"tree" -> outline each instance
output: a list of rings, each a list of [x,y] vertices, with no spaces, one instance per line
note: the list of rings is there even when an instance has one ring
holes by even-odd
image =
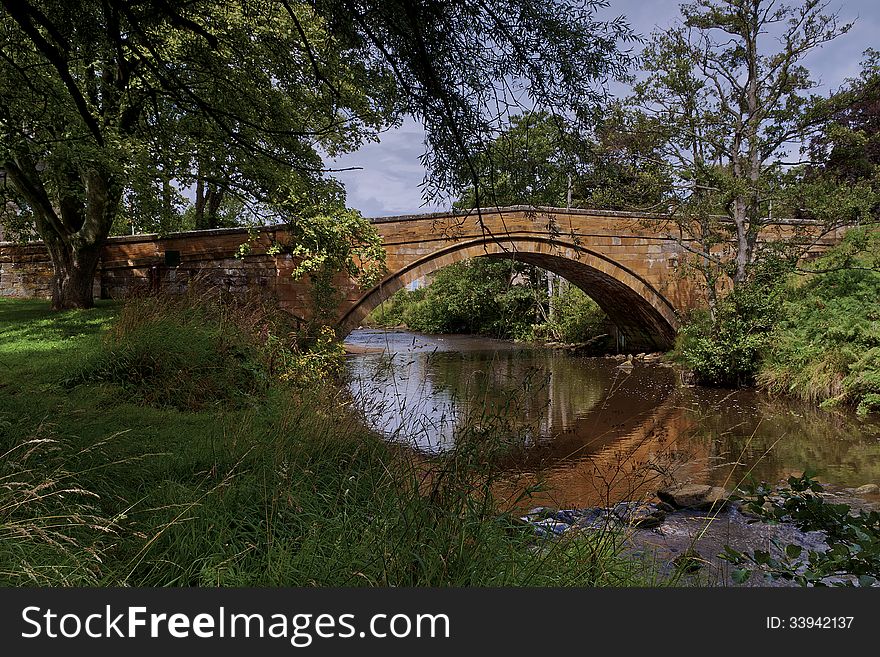
[[[754,265],[763,256],[758,237],[772,215],[774,199],[778,207],[784,197],[785,174],[799,146],[824,125],[830,108],[806,93],[814,86],[808,71],[800,63],[808,53],[850,30],[851,23],[840,23],[837,14],[824,14],[827,4],[822,0],[806,0],[796,7],[769,0],[700,0],[682,7],[683,23],[653,35],[642,56],[647,77],[635,87],[634,99],[663,135],[663,155],[675,170],[675,224],[683,245],[695,254],[694,265],[704,274],[712,300],[720,283],[729,278],[735,288],[748,281]]]
[[[666,189],[671,185],[659,156],[655,131],[641,124],[646,117],[629,111],[619,100],[604,106],[590,126],[583,126],[587,130],[577,131],[562,117],[545,111],[527,113],[513,117],[510,123],[475,160],[475,169],[482,183],[482,198],[491,205],[501,206],[522,205],[562,207],[582,207],[619,210],[650,210],[663,203]],[[471,182],[461,193],[454,206],[460,209],[476,207],[476,189]]]
[[[876,179],[880,168],[880,52],[869,48],[865,53],[865,58],[859,78],[850,80],[828,101],[832,108],[829,121],[822,131],[811,140],[809,149],[810,159],[808,170],[810,177],[829,175],[838,181],[853,182]]]
[[[521,205],[548,206],[565,206],[572,175],[576,175],[577,161],[572,135],[567,133],[564,119],[545,111],[512,116],[510,123],[485,149],[472,163],[479,183],[475,186],[468,172],[463,172],[462,180],[469,182],[455,204],[456,209],[479,208],[478,195],[484,205],[506,206]]]
[[[626,102],[618,100],[605,107],[595,126],[594,137],[581,140],[578,153],[579,171],[573,183],[573,195],[575,207],[648,212],[666,211],[672,191],[672,177],[669,165],[662,157],[662,133],[654,120],[628,106]]]
[[[847,80],[843,87],[824,101],[829,120],[812,139],[805,151],[809,158],[807,163],[790,172],[788,205],[796,215],[829,223],[842,219],[852,226],[880,221],[880,53],[868,49],[859,78]]]
[[[446,191],[491,134],[497,118],[512,101],[509,84],[523,80],[536,104],[579,112],[600,94],[590,83],[621,73],[625,64],[615,42],[629,33],[624,22],[600,23],[593,17],[598,1],[534,3],[523,0],[409,0],[229,2],[194,0],[182,3],[99,0],[3,0],[0,21],[0,87],[5,102],[0,112],[0,150],[6,175],[33,218],[54,262],[53,309],[91,306],[91,284],[101,247],[125,199],[146,195],[174,202],[167,190],[172,180],[202,188],[200,215],[209,217],[218,197],[234,194],[255,211],[301,222],[345,211],[343,191],[323,165],[320,151],[331,155],[355,148],[408,112],[424,121],[427,135],[428,195]],[[355,242],[370,230],[365,222],[356,227]],[[470,166],[477,190],[481,183]]]

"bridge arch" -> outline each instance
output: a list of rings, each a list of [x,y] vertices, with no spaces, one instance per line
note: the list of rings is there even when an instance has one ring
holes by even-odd
[[[621,332],[627,350],[666,350],[672,346],[679,323],[678,316],[672,303],[640,276],[614,260],[580,245],[555,239],[528,235],[499,239],[490,237],[455,243],[420,258],[392,273],[358,299],[339,320],[340,331],[345,334],[356,328],[375,307],[411,282],[454,263],[478,257],[510,259],[537,266],[561,276],[580,288],[594,299]]]

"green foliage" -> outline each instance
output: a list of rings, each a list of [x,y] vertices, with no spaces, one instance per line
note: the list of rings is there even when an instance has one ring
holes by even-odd
[[[365,320],[365,324],[386,327],[407,326],[406,317],[410,307],[424,299],[428,289],[427,286],[410,290],[403,288],[375,308]]]
[[[850,505],[829,503],[823,498],[824,489],[811,473],[806,472],[799,477],[789,477],[788,486],[777,490],[770,489],[765,483],[744,487],[745,507],[766,522],[791,522],[803,531],[823,531],[828,546],[827,550],[812,550],[803,558],[803,549],[797,545],[774,545],[777,554],[767,550],[755,550],[750,554],[737,551],[727,546],[722,557],[742,567],[739,579],[744,580],[755,570],[765,573],[773,578],[793,581],[802,586],[825,586],[829,583],[850,586],[872,586],[880,577],[880,514],[875,510],[852,512]]]
[[[547,112],[535,112],[512,117],[510,125],[491,143],[475,164],[479,178],[486,182],[481,186],[468,186],[456,204],[457,208],[521,205],[565,206],[570,176],[575,174],[577,164],[573,136],[568,133],[562,117],[553,116]]]
[[[566,282],[562,291],[554,295],[552,318],[533,325],[531,334],[533,338],[573,343],[583,342],[606,332],[607,317],[595,301],[579,288]]]
[[[428,286],[411,291],[401,290],[375,309],[367,319],[367,323],[386,327],[405,326],[413,330],[431,333],[472,333],[491,337],[524,340],[582,342],[605,332],[606,316],[592,299],[578,288],[563,280],[557,280],[554,286],[553,309],[550,313],[547,285],[547,273],[533,266],[484,258],[477,258],[445,267],[433,278]]]
[[[281,311],[255,297],[242,300],[217,295],[211,292],[190,292],[184,295],[151,296],[129,301],[121,310],[117,320],[105,336],[100,349],[88,355],[68,379],[69,384],[106,383],[117,385],[134,401],[155,407],[194,410],[215,406],[242,406],[264,397],[273,381],[309,385],[325,377],[339,374],[342,352],[331,330],[325,329],[307,344],[288,324],[289,320]]]
[[[624,21],[596,21],[594,3],[532,3],[521,0],[465,1],[452,4],[438,0],[347,2],[268,2],[256,9],[247,1],[196,0],[184,3],[111,3],[95,1],[33,0],[10,3],[0,15],[0,92],[4,100],[0,126],[0,157],[17,205],[16,219],[31,218],[49,248],[55,271],[54,308],[92,307],[89,285],[97,262],[97,250],[115,226],[166,232],[180,226],[184,201],[178,187],[195,186],[194,224],[199,228],[219,225],[222,199],[234,198],[265,222],[319,220],[345,196],[322,159],[353,151],[399,122],[404,111],[419,118],[426,127],[426,193],[445,193],[505,118],[485,111],[494,101],[506,105],[510,79],[522,81],[536,105],[582,113],[600,94],[592,85],[623,72],[627,57],[617,52],[617,40],[630,34]],[[322,246],[333,233],[318,225]],[[542,66],[533,65],[539,51]]]
[[[662,149],[665,130],[658,120],[634,109],[626,101],[614,101],[597,118],[594,138],[586,140],[578,148],[579,164],[578,176],[573,180],[573,197],[575,206],[613,210],[667,211],[674,194],[672,169],[663,157]]]
[[[657,155],[657,133],[643,116],[626,110],[622,103],[613,103],[595,118],[591,136],[580,135],[560,117],[546,112],[534,112],[512,117],[510,125],[495,138],[474,164],[478,175],[486,183],[476,188],[471,184],[464,189],[455,205],[459,210],[475,207],[523,205],[563,207],[567,205],[570,190],[572,206],[611,209],[653,208],[662,201],[671,181]]]
[[[822,130],[813,137],[809,145],[810,164],[792,169],[787,175],[790,179],[784,187],[784,194],[780,199],[783,211],[795,216],[805,216],[829,225],[836,222],[851,226],[873,223],[880,215],[880,108],[880,53],[869,48],[866,53],[859,78],[848,79],[843,87],[819,105],[821,113],[830,115]]]
[[[534,318],[534,293],[531,286],[513,284],[513,278],[526,268],[513,262],[493,260],[488,258],[476,258],[448,266],[437,273],[421,299],[412,303],[403,316],[404,323],[413,330],[431,333],[472,333],[501,338],[519,337],[527,332]]]
[[[779,320],[762,366],[759,381],[771,391],[793,394],[828,406],[842,404],[853,406],[862,414],[880,411],[880,270],[876,261],[880,253],[880,231],[852,230],[842,244],[811,265],[812,269],[821,272],[791,284],[786,291]]]
[[[668,167],[672,183],[669,206],[674,209],[672,219],[687,250],[694,254],[688,265],[703,274],[710,296],[719,296],[728,286],[746,283],[753,268],[765,255],[759,236],[772,217],[780,215],[780,196],[784,194],[791,143],[808,139],[831,118],[831,109],[810,94],[814,84],[802,62],[811,52],[847,32],[853,24],[841,22],[837,13],[824,13],[826,3],[816,0],[788,4],[769,0],[742,2],[701,0],[681,5],[681,21],[653,34],[642,54],[644,73],[628,103],[644,114],[643,122],[659,134],[657,152]],[[825,214],[831,225],[844,225],[851,214]],[[847,191],[847,206],[858,206],[858,189]],[[796,238],[788,240],[789,249],[803,248],[809,242]],[[724,214],[725,222],[711,221],[708,214]],[[720,243],[733,248],[716,248]],[[816,193],[809,200],[821,200]]]
[[[364,287],[369,287],[376,283],[385,271],[385,251],[379,235],[374,226],[357,211],[341,207],[331,213],[327,212],[315,213],[292,220],[288,228],[291,236],[289,245],[279,245],[282,251],[290,253],[299,261],[293,273],[294,278],[308,274],[344,272],[356,279]]]
[[[812,177],[852,182],[873,180],[876,186],[880,164],[880,51],[867,49],[859,78],[847,79],[847,84],[831,97],[826,103],[832,112],[829,123],[824,130],[810,141],[810,159],[820,164],[807,170]]]
[[[760,365],[761,355],[771,342],[773,328],[779,312],[780,298],[780,284],[790,267],[783,261],[767,261],[747,284],[740,285],[719,302],[713,315],[705,311],[695,313],[680,330],[676,346],[676,358],[693,371],[699,383],[712,386],[735,387],[753,384]]]

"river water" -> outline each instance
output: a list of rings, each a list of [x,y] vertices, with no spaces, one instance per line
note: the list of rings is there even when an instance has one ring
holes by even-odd
[[[581,508],[650,496],[658,487],[674,482],[710,483],[732,489],[748,477],[773,483],[808,469],[815,471],[819,480],[841,489],[880,482],[880,422],[860,419],[848,413],[822,411],[797,400],[774,398],[752,390],[718,390],[684,386],[676,369],[662,364],[636,361],[630,368],[613,359],[580,357],[552,349],[531,347],[473,336],[431,336],[402,331],[359,329],[347,337],[349,389],[367,424],[393,441],[408,445],[428,459],[479,433],[518,446],[500,465],[505,472],[497,492],[514,500],[527,486],[540,489],[517,504]]]

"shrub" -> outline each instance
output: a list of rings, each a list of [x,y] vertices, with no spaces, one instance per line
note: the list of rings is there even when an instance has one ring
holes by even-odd
[[[753,384],[759,368],[762,354],[770,342],[780,303],[780,279],[786,268],[782,263],[767,263],[748,283],[742,284],[719,302],[713,315],[705,311],[695,312],[680,331],[676,347],[676,357],[693,371],[699,384],[723,387],[736,387]]]
[[[293,329],[287,316],[274,305],[255,296],[235,297],[211,289],[178,295],[158,295],[132,299],[123,306],[115,323],[105,336],[101,348],[76,369],[69,383],[105,382],[120,386],[136,403],[196,411],[211,405],[240,406],[265,394],[272,380],[304,385],[330,374],[339,373],[342,351],[330,329],[319,329],[311,336]]]
[[[450,265],[439,271],[428,287],[409,292],[403,289],[372,313],[368,322],[384,326],[404,325],[413,330],[428,333],[468,333],[485,335],[498,338],[516,338],[527,334],[536,313],[536,293],[533,285],[513,282],[518,275],[533,279],[537,274],[535,268],[508,261],[500,261],[487,258],[477,258]]]
[[[813,276],[805,282],[798,281],[786,290],[781,314],[758,379],[770,391],[794,394],[805,399],[827,405],[845,404],[856,408],[862,414],[880,411],[880,272],[868,269],[840,268]],[[836,253],[832,252],[816,265],[818,270],[834,260]],[[839,248],[847,248],[847,242]]]
[[[364,320],[365,324],[373,326],[393,327],[405,325],[405,318],[413,304],[424,298],[427,288],[419,288],[411,291],[404,288],[399,291],[375,308],[371,314]]]
[[[552,321],[535,325],[531,336],[535,339],[551,339],[571,343],[583,342],[606,332],[606,315],[592,298],[574,285],[568,285],[554,298],[554,317]]]

